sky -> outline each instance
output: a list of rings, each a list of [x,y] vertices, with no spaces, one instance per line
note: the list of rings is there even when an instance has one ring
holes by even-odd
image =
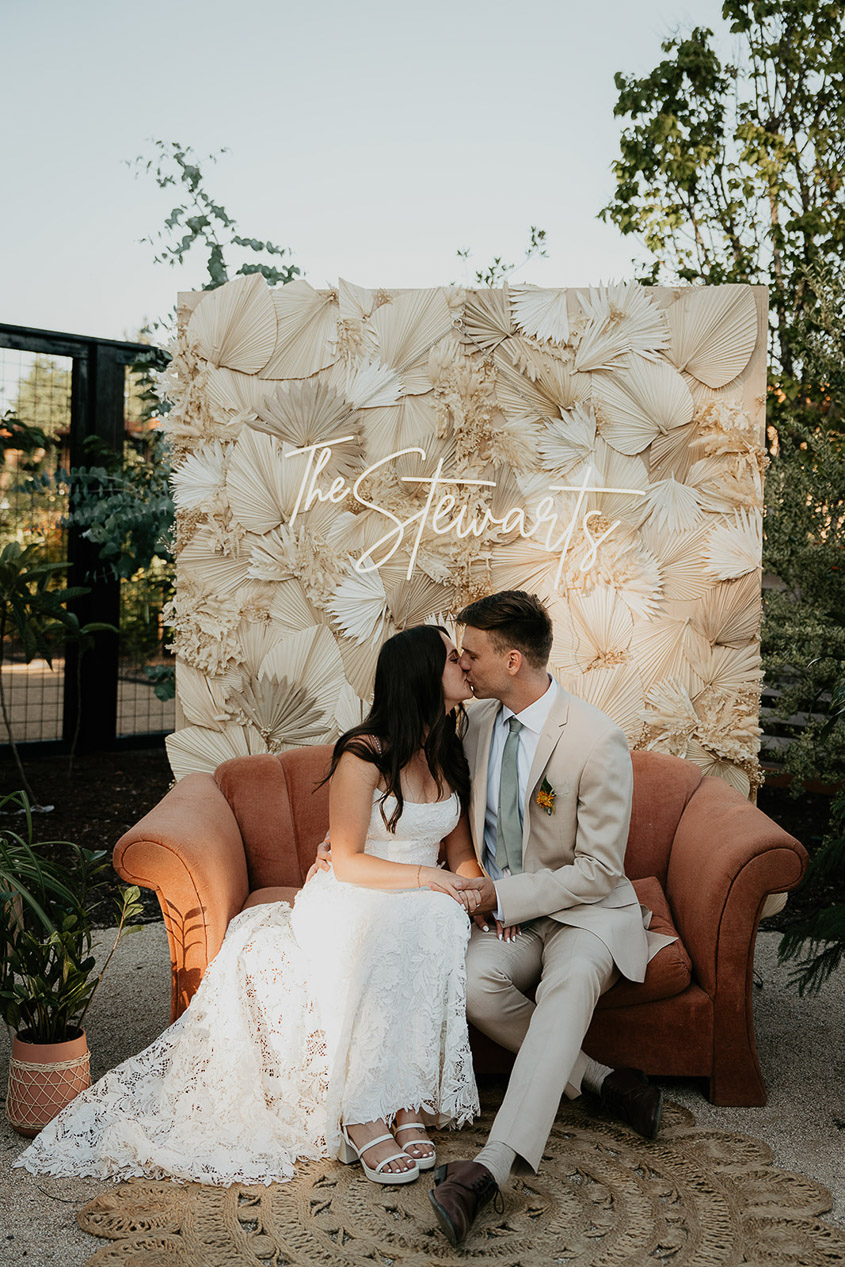
[[[155,138],[192,146],[198,158],[227,149],[216,161],[203,164],[207,189],[238,223],[238,232],[285,245],[306,279],[319,288],[341,277],[371,287],[422,287],[468,281],[497,254],[512,263],[522,258],[532,224],[547,230],[548,256],[517,269],[513,279],[551,286],[575,286],[630,277],[637,243],[595,217],[611,196],[621,122],[613,118],[615,72],[646,74],[661,60],[660,40],[698,24],[710,26],[730,52],[719,0],[436,0],[413,4],[399,0],[164,0],[73,0],[0,0],[0,105],[4,122],[0,152],[0,322],[113,338],[133,338],[142,324],[168,314],[177,292],[201,287],[206,260],[197,247],[177,269],[153,262],[154,248],[141,240],[155,234],[176,201],[130,165],[138,155],[150,158]],[[459,247],[472,251],[468,265],[457,257]]]

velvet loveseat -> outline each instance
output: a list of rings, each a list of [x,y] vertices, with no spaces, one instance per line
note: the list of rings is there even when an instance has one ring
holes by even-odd
[[[752,1011],[753,952],[760,913],[767,894],[794,888],[805,870],[807,857],[802,845],[723,781],[703,776],[695,765],[667,755],[635,751],[633,811],[625,867],[643,903],[654,912],[653,929],[677,933],[679,940],[657,953],[642,984],[619,981],[601,1000],[584,1044],[589,1054],[612,1066],[636,1066],[653,1075],[699,1076],[708,1080],[710,1100],[721,1105],[761,1105],[767,1098],[755,1047]],[[113,862],[121,878],[157,891],[168,935],[172,966],[172,1019],[184,1012],[235,913],[264,901],[293,900],[328,829],[328,788],[314,789],[329,764],[330,747],[314,746],[272,755],[235,758],[210,773],[191,773],[116,844]],[[512,1057],[477,1032],[472,1042],[479,1070],[505,1069]]]

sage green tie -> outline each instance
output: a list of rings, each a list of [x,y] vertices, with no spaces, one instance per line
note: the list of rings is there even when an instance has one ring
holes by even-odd
[[[502,758],[497,815],[496,846],[497,865],[503,868],[507,864],[512,874],[522,873],[522,826],[519,809],[518,765],[519,733],[524,725],[512,716],[508,723],[510,731],[505,744]]]

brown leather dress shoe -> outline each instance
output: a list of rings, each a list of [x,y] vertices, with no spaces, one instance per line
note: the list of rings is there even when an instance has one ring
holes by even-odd
[[[464,1240],[480,1210],[491,1200],[502,1202],[500,1191],[492,1173],[482,1163],[471,1161],[458,1161],[438,1167],[434,1172],[435,1188],[428,1194],[441,1229],[455,1248]]]
[[[631,1068],[613,1070],[603,1081],[600,1096],[602,1106],[624,1121],[642,1136],[651,1139],[655,1138],[659,1126],[663,1103],[663,1091],[651,1085],[643,1071]]]

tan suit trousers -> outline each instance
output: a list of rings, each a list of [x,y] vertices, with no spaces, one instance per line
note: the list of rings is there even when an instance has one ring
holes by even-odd
[[[585,1059],[581,1047],[599,997],[619,977],[612,955],[599,937],[586,930],[542,918],[534,921],[511,943],[500,941],[493,930],[486,933],[474,925],[467,953],[467,1016],[476,1027],[516,1056],[506,1093],[489,1138],[506,1144],[536,1172],[564,1090],[571,1096],[579,1094]],[[525,994],[536,985],[534,1002]]]

